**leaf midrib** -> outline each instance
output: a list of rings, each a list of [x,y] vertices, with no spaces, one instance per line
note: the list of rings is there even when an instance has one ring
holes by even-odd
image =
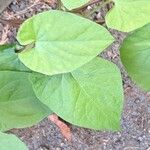
[[[70,73],[75,81],[76,81],[79,86],[85,93],[89,98],[89,101],[90,99],[92,103],[93,102],[97,108],[98,111],[101,110],[101,112],[104,113],[102,114],[106,116],[106,119],[107,117],[103,111],[102,110],[102,109],[99,109],[102,107],[99,105],[99,103],[96,103],[94,99],[92,98],[91,97],[86,91],[82,85],[81,85],[73,74],[74,73]],[[98,108],[97,104],[100,106]]]

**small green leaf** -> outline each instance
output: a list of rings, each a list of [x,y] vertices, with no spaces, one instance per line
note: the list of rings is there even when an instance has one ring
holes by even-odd
[[[133,80],[144,89],[147,91],[150,91],[150,24],[147,25],[135,31],[131,34],[125,39],[123,44],[121,48],[121,59],[127,71]]]
[[[28,150],[28,149],[25,144],[14,135],[10,134],[7,134],[0,132],[0,150]]]
[[[32,45],[33,47],[18,54],[20,60],[29,68],[34,71],[49,75],[65,73],[72,71],[93,59],[95,57],[103,50],[111,44],[114,40],[108,31],[103,27],[86,19],[70,13],[59,11],[47,11],[34,16],[23,23],[19,30],[17,38],[21,45]]]
[[[62,2],[66,8],[71,9],[69,10],[74,9],[80,7],[89,2],[89,0],[62,0]]]
[[[3,131],[13,128],[18,128],[27,127],[35,124],[42,120],[45,117],[51,113],[51,111],[37,99],[33,91],[30,83],[28,79],[29,73],[25,71],[28,70],[24,68],[27,68],[20,62],[19,61],[16,54],[15,55],[13,47],[3,46],[1,47],[0,48],[0,130]]]
[[[106,19],[106,23],[109,28],[117,29],[117,30],[125,32],[129,32],[141,27],[145,25],[150,22],[150,1],[148,0],[113,0],[115,4],[114,8],[107,14]]]
[[[5,70],[10,71],[18,71],[29,72],[33,72],[30,70],[22,64],[22,62],[18,59],[18,55],[15,52],[15,46],[13,45],[3,45],[1,46],[0,47],[0,71],[4,70],[7,71]]]
[[[33,88],[37,96],[41,101],[52,109],[59,116],[65,120],[71,123],[79,126],[84,127],[95,129],[112,130],[118,130],[120,127],[120,121],[122,108],[123,98],[123,93],[121,77],[119,69],[112,63],[105,60],[99,58],[95,58],[95,59],[80,68],[79,68],[71,73],[60,75],[52,76],[36,75],[38,76],[32,75],[31,79],[33,86]]]

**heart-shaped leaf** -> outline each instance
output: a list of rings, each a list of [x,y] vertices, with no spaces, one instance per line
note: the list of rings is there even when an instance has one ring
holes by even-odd
[[[147,25],[135,31],[126,38],[121,48],[121,59],[127,71],[133,80],[139,85],[143,88],[148,91],[150,91],[150,24]]]
[[[148,0],[113,0],[115,4],[114,8],[107,14],[106,19],[106,23],[108,27],[119,30],[119,31],[128,32],[132,31],[145,25],[150,22],[150,1]]]
[[[13,128],[18,128],[27,127],[35,124],[42,120],[44,117],[48,116],[51,112],[50,110],[37,99],[33,91],[30,83],[28,77],[30,73],[22,71],[26,71],[25,66],[20,62],[19,61],[16,54],[14,53],[13,48],[9,47],[9,48],[4,47],[0,47],[0,130],[3,131]]]
[[[0,150],[11,150],[9,149],[13,150],[17,150],[15,149],[20,150],[28,150],[28,149],[25,144],[14,135],[10,134],[7,134],[0,132]]]
[[[62,2],[66,8],[70,9],[74,9],[80,7],[89,2],[89,0],[62,0]]]
[[[103,50],[111,44],[114,40],[108,31],[103,27],[86,19],[70,13],[58,11],[47,11],[32,17],[23,23],[19,30],[17,38],[21,45],[28,45],[29,48],[22,52],[18,54],[21,61],[29,68],[34,71],[49,75],[65,73],[72,71],[93,59],[95,57]]]
[[[118,130],[120,127],[121,109],[122,111],[123,95],[122,84],[120,72],[118,68],[113,64],[105,60],[99,58],[95,58],[94,60],[79,68],[71,73],[53,76],[39,75],[36,76],[34,75],[31,76],[31,80],[33,85],[33,88],[37,96],[41,101],[52,109],[59,116],[65,120],[71,123],[79,126],[84,127],[95,129]]]

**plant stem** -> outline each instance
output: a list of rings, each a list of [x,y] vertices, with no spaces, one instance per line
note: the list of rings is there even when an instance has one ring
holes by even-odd
[[[57,10],[68,11],[69,11],[63,4],[61,0],[57,0]]]
[[[15,51],[16,53],[20,53],[20,52],[29,50],[35,47],[35,43],[34,42],[25,46],[18,44],[17,43]]]

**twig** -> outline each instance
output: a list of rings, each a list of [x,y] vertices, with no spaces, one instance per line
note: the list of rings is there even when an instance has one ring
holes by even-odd
[[[99,24],[104,24],[105,22],[105,20],[99,20],[95,22]]]

